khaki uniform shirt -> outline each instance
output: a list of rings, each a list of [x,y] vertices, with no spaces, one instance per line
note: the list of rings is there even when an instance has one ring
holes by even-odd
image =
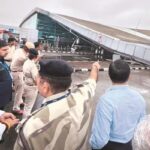
[[[36,64],[34,60],[27,59],[24,64],[23,67],[23,72],[25,79],[24,81],[26,85],[31,85],[29,86],[35,85],[36,78],[38,74],[38,70]]]
[[[11,71],[15,71],[22,72],[23,68],[23,63],[24,65],[25,60],[27,60],[28,53],[25,52],[24,49],[20,48],[18,49],[16,49],[12,59],[11,67]]]
[[[54,100],[55,102],[49,104],[41,108],[32,114],[25,122],[20,129],[18,138],[15,144],[14,150],[71,150],[86,150],[89,148],[88,141],[89,126],[91,119],[91,111],[92,107],[91,105],[92,99],[95,93],[96,84],[95,80],[89,79],[82,84],[72,90],[68,96],[68,91],[63,92],[49,97],[44,100],[45,102]],[[55,100],[60,99],[57,101]]]

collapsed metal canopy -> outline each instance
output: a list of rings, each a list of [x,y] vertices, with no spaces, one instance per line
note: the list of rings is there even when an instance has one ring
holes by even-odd
[[[127,56],[138,61],[145,63],[149,65],[150,65],[150,36],[147,35],[134,30],[123,28],[117,27],[107,26],[100,24],[75,18],[57,14],[53,14],[47,11],[37,8],[35,8],[22,22],[20,26],[24,26],[23,25],[26,21],[30,19],[30,17],[36,13],[41,13],[48,16],[53,19],[59,23],[76,32],[89,39],[90,40],[95,42],[102,47],[104,47],[110,50],[114,53],[117,53],[124,56]]]

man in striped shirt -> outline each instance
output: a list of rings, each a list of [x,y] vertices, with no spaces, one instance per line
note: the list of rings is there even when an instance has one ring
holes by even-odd
[[[101,66],[97,62],[92,65],[91,73],[90,74],[89,79],[85,81],[72,90],[68,90],[70,86],[72,81],[71,76],[73,69],[65,61],[59,60],[51,60],[47,62],[41,62],[40,67],[39,76],[37,82],[38,89],[41,95],[45,97],[41,108],[36,111],[32,113],[30,117],[20,125],[19,134],[13,150],[24,150],[22,149],[31,150],[88,150],[88,131],[91,118],[91,105],[92,99],[95,93],[97,77],[98,77],[98,72]]]

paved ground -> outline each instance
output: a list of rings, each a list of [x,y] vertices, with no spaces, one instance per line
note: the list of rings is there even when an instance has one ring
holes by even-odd
[[[129,83],[132,87],[139,91],[144,97],[146,101],[147,105],[147,112],[150,113],[150,91],[149,93],[150,85],[150,71],[146,70],[135,70],[137,71],[132,71]],[[95,103],[93,104],[96,104],[99,98],[110,85],[111,87],[111,83],[108,77],[108,73],[104,71],[99,73],[99,80],[97,86],[95,98],[94,97]],[[5,137],[6,137],[4,142],[1,144],[0,145],[0,150],[11,150],[13,149],[13,145],[15,141],[16,137],[16,134],[14,129],[15,128],[11,129]],[[72,77],[73,77],[73,84],[76,84],[87,78],[89,73],[85,72],[77,72],[79,73],[74,73]],[[81,62],[79,63],[71,62],[71,66],[72,65],[75,67],[80,67],[78,68],[86,67],[90,68],[90,63],[84,62],[86,63]],[[102,67],[108,67],[109,63],[107,62],[102,62]],[[7,108],[7,110],[11,110],[11,108],[12,102]]]

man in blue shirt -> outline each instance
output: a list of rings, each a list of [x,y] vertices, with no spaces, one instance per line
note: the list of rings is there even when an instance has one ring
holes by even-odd
[[[10,74],[10,70],[7,64],[5,63],[4,58],[8,53],[8,47],[7,43],[3,40],[0,40],[0,108],[1,110],[4,109],[4,108],[8,103],[11,99],[12,97],[11,98],[12,94],[12,79]]]
[[[117,60],[113,62],[112,62],[109,67],[109,76],[112,82],[112,87],[107,90],[105,94],[101,97],[99,102],[97,105],[95,116],[94,118],[90,140],[91,147],[94,149],[109,150],[132,150],[131,141],[132,138],[134,133],[135,128],[140,120],[145,114],[145,102],[143,98],[139,93],[132,89],[127,85],[127,82],[129,78],[130,73],[130,69],[129,65],[125,62],[121,60]]]

